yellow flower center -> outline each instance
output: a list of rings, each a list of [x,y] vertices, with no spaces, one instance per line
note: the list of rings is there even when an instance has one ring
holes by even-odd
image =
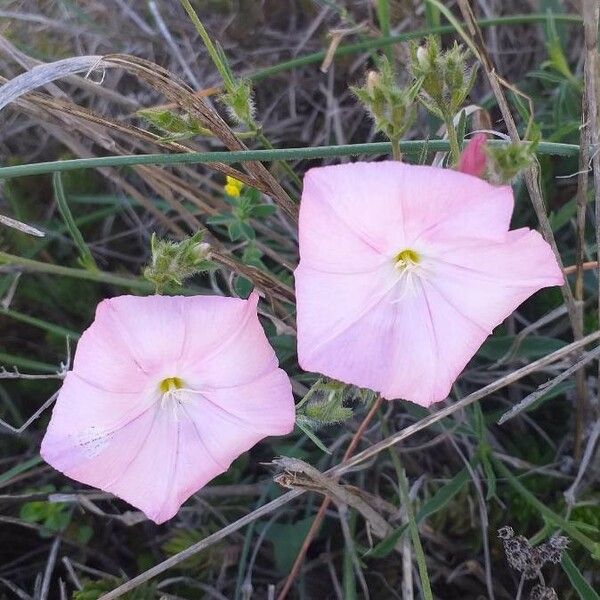
[[[397,254],[394,258],[394,263],[396,270],[403,271],[412,267],[416,266],[420,261],[420,255],[412,249],[404,249]]]
[[[180,389],[184,387],[184,383],[182,379],[178,377],[169,377],[162,380],[159,385],[159,390],[164,394]]]

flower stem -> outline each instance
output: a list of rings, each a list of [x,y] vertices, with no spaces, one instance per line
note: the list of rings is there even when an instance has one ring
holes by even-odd
[[[460,154],[460,149],[456,129],[455,129],[452,117],[446,117],[445,121],[450,148],[450,166],[455,166],[458,162]]]
[[[215,66],[219,72],[228,92],[233,89],[234,83],[227,67],[223,62],[223,60],[205,28],[194,9],[188,0],[180,0],[181,3],[201,38]]]
[[[118,167],[136,165],[167,165],[220,163],[229,164],[252,161],[301,160],[334,157],[385,154],[390,153],[391,145],[388,141],[372,143],[294,148],[279,148],[259,150],[161,153],[155,154],[120,155],[52,161],[0,167],[0,180],[4,179],[85,168]],[[414,153],[447,151],[449,147],[448,140],[408,140],[400,142],[400,146],[404,153]],[[537,154],[543,155],[548,154],[559,156],[578,156],[580,145],[549,142],[540,142],[537,148]],[[492,147],[503,147],[507,142],[500,140],[491,140],[487,143]]]
[[[389,140],[391,141],[392,152],[392,156],[394,160],[401,161],[402,159],[402,152],[400,148],[400,140],[398,139]]]
[[[50,274],[51,275],[63,276],[109,284],[143,292],[152,293],[154,286],[149,282],[143,280],[120,276],[98,270],[91,271],[86,269],[80,269],[51,264],[17,256],[4,252],[0,252],[0,263],[9,266],[13,266],[24,271]]]

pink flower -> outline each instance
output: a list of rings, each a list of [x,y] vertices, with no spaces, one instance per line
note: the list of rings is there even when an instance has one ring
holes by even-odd
[[[562,284],[563,275],[549,246],[537,232],[525,228],[508,231],[514,202],[510,187],[494,187],[482,180],[452,170],[390,162],[349,164],[311,169],[305,177],[300,214],[300,263],[295,273],[297,300],[298,352],[301,368],[380,392],[386,399],[401,398],[426,406],[445,398],[458,375],[496,325],[502,322],[518,305],[540,288]]]
[[[478,133],[470,139],[460,156],[459,161],[457,166],[457,170],[463,173],[472,175],[480,178],[484,173],[487,162],[487,158],[485,150],[487,139],[485,133]]]
[[[67,374],[42,443],[41,455],[48,463],[73,479],[115,494],[142,510],[153,521],[161,523],[174,516],[185,500],[214,477],[226,471],[233,460],[266,436],[286,434],[292,430],[295,416],[290,381],[279,366],[256,315],[257,294],[252,294],[248,300],[209,296],[179,297],[152,296],[148,297],[121,296],[99,303],[94,321],[79,340],[72,371]]]

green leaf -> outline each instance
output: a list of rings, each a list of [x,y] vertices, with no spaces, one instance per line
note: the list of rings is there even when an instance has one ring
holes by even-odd
[[[257,206],[252,207],[250,211],[251,215],[256,218],[265,218],[271,216],[276,213],[277,209],[276,206],[269,204],[262,204]]]
[[[253,240],[256,238],[256,234],[254,230],[249,224],[244,222],[240,222],[240,225],[243,237],[244,237],[249,240]]]
[[[465,467],[459,472],[445,485],[440,488],[436,492],[421,508],[417,513],[416,518],[418,523],[445,507],[449,502],[464,486],[469,480],[469,474]]]
[[[530,359],[537,359],[547,355],[567,345],[563,340],[542,336],[531,336],[524,339],[519,346],[515,354],[515,357]],[[515,340],[515,336],[493,336],[486,341],[478,351],[478,356],[491,360],[498,360],[507,354]]]
[[[296,424],[301,431],[322,451],[327,454],[331,454],[324,444],[312,430],[309,423],[303,419],[303,415],[298,415],[296,420]]]
[[[249,296],[252,291],[253,287],[253,283],[249,280],[242,276],[238,276],[235,280],[233,286],[236,293],[239,297],[245,299]]]
[[[215,215],[207,218],[206,220],[207,224],[215,225],[226,224],[230,223],[234,218],[229,214],[218,214],[220,215]]]
[[[275,523],[271,525],[265,535],[266,539],[272,543],[274,548],[274,556],[276,567],[280,573],[288,573],[314,520],[313,515],[292,524],[283,524]]]
[[[53,183],[54,193],[60,213],[80,255],[79,262],[85,269],[92,270],[97,270],[97,266],[95,260],[80,231],[71,212],[63,186],[61,174],[57,171],[53,177]]]
[[[3,484],[8,481],[14,477],[31,469],[39,464],[44,461],[38,454],[16,465],[10,469],[0,474],[0,484]],[[1,356],[0,360],[2,360]]]
[[[581,600],[600,600],[600,596],[595,592],[576,566],[567,552],[563,552],[561,562],[561,566],[568,577],[573,587],[577,592]]]
[[[235,241],[243,237],[242,223],[237,220],[230,223],[228,227],[228,233],[231,241]]]
[[[77,528],[76,536],[77,540],[80,544],[85,545],[90,541],[94,533],[93,528],[88,525],[82,525]]]
[[[404,533],[408,528],[408,524],[404,524],[397,528],[390,534],[377,544],[370,550],[363,555],[364,558],[384,558],[390,554],[394,549],[397,543]]]

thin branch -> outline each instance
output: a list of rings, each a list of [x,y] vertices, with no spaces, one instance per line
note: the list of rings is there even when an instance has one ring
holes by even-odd
[[[597,348],[585,354],[582,358],[569,368],[553,379],[545,383],[532,393],[527,396],[520,402],[502,415],[498,422],[499,426],[516,416],[528,408],[540,398],[574,373],[580,372],[583,367],[594,359],[600,356],[600,347]]]
[[[12,433],[19,434],[29,427],[48,407],[52,405],[58,396],[59,391],[57,391],[37,410],[27,420],[23,425],[17,428],[0,419],[0,425],[10,430]]]
[[[318,531],[324,518],[331,501],[330,497],[326,495],[321,505],[297,555],[291,570],[287,577],[283,588],[279,594],[276,600],[284,600],[298,574],[307,552],[314,537]],[[379,396],[369,411],[353,437],[343,457],[343,461],[346,461],[353,453],[368,425],[374,417],[382,402],[381,396]]]

